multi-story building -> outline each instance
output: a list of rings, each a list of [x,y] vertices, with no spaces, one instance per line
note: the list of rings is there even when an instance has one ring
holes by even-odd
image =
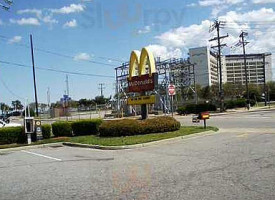
[[[196,83],[203,87],[208,86],[219,83],[219,77],[218,60],[216,55],[207,47],[200,47],[196,48],[189,49],[189,54],[191,63],[195,64],[195,73]],[[247,54],[246,57],[247,62],[248,82],[260,85],[265,82],[272,81],[272,57],[271,53],[262,53],[260,54]],[[222,79],[223,83],[229,82],[235,84],[245,84],[245,73],[244,60],[243,55],[227,55],[221,57],[222,67]]]
[[[251,83],[260,85],[264,83],[265,80],[267,82],[272,80],[272,70],[271,53],[264,53],[260,54],[247,54],[246,56],[247,70],[247,75],[248,83]],[[244,59],[243,55],[226,55],[225,58],[226,66],[227,78],[227,82],[235,84],[245,84],[246,80],[245,73]]]
[[[196,83],[202,86],[202,87],[214,85],[212,84],[218,84],[219,80],[219,78],[218,61],[216,54],[211,51],[208,47],[197,47],[199,48],[195,48],[189,49],[190,62],[194,64],[195,64],[195,73]],[[224,58],[222,58],[222,71],[225,71],[225,73],[223,73],[223,82],[226,82],[226,78],[227,79],[224,61]]]

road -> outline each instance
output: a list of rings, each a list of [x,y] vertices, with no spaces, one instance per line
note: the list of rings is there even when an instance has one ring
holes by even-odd
[[[173,199],[212,200],[235,199],[260,199],[271,200],[275,199],[275,116],[274,112],[247,113],[212,117],[208,124],[222,127],[221,131],[215,134],[196,136],[169,144],[160,144],[153,146],[130,150],[108,151],[67,147],[52,147],[0,153],[0,199],[22,200],[37,199],[128,199]],[[179,117],[181,122],[185,124],[190,124],[190,117]]]

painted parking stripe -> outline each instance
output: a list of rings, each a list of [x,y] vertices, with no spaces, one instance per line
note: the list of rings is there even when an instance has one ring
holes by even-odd
[[[46,158],[58,161],[63,161],[60,159],[48,156],[41,154],[36,153],[24,150],[21,150],[21,152],[22,152],[34,155]]]

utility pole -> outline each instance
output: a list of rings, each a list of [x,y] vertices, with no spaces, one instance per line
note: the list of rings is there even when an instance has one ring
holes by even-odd
[[[106,84],[103,83],[99,83],[98,86],[99,84],[99,88],[101,96],[103,96],[103,90],[105,89],[104,85]]]
[[[36,82],[35,71],[34,56],[33,46],[32,35],[30,34],[31,50],[32,59],[33,71],[33,78],[34,84],[35,100],[36,110],[36,114],[37,118],[39,116],[38,111],[38,104],[37,95]]]
[[[265,102],[265,106],[267,106],[267,94],[266,79],[266,72],[265,68],[266,70],[266,65],[265,56],[266,56],[264,52],[263,57],[263,63],[264,77],[264,90]]]
[[[50,107],[50,88],[48,86],[47,93],[47,99],[48,107]]]
[[[247,32],[242,31],[239,37],[240,39],[240,41],[235,45],[238,46],[242,46],[243,52],[244,65],[245,71],[245,79],[246,91],[247,107],[248,111],[250,108],[250,100],[249,96],[248,79],[248,74],[246,58],[246,51],[245,47],[249,42],[248,43],[245,39],[245,37],[249,35],[248,34]]]
[[[66,82],[65,80],[66,84],[66,92],[65,95],[66,93],[69,97],[69,82],[68,75],[66,75]]]
[[[225,44],[221,44],[221,39],[228,37],[228,34],[224,36],[220,36],[220,29],[224,27],[225,23],[226,22],[216,20],[212,26],[210,28],[209,32],[211,32],[216,29],[217,31],[217,37],[215,37],[209,40],[209,42],[213,41],[217,41],[218,45],[216,46],[211,46],[211,48],[218,48],[218,55],[217,55],[219,67],[218,66],[219,72],[219,89],[220,107],[220,112],[223,112],[224,110],[224,95],[222,79],[222,70],[221,53],[221,48],[227,45]]]

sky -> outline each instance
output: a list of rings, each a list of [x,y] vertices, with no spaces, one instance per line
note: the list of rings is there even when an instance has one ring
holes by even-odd
[[[241,30],[247,31],[249,43],[246,48],[248,53],[259,53],[270,52],[275,54],[275,0],[141,0],[14,0],[8,11],[0,9],[0,101],[9,104],[14,100],[34,102],[34,96],[30,42],[30,33],[33,39],[37,86],[38,102],[47,103],[47,92],[49,88],[51,103],[59,100],[66,91],[66,74],[69,79],[69,93],[72,99],[91,98],[100,95],[99,84],[104,83],[104,95],[109,97],[115,93],[115,68],[128,61],[132,50],[140,50],[144,47],[148,47],[160,59],[187,57],[189,48],[203,46],[211,46],[208,40],[215,36],[215,32],[209,33],[209,28],[215,19],[224,21],[225,25],[221,32],[230,36],[222,41],[228,44],[223,50],[223,54],[240,53],[241,49],[234,46],[238,42]],[[4,0],[0,0],[0,4],[7,5]],[[273,64],[273,78],[275,74],[275,64]],[[272,62],[275,63],[275,55]]]

